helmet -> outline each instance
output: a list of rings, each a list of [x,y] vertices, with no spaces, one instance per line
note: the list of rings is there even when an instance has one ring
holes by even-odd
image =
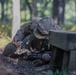
[[[45,18],[42,18],[39,22],[37,26],[34,30],[34,34],[36,38],[37,37],[39,39],[43,39],[48,38],[49,31],[52,29],[53,30],[60,30],[61,29],[60,26],[55,23],[53,19],[48,17],[43,17]]]
[[[30,28],[33,29],[38,25],[38,22],[43,18],[37,17],[33,18],[33,19],[30,23]]]
[[[38,22],[43,18],[39,17],[34,17],[32,21],[37,22]]]

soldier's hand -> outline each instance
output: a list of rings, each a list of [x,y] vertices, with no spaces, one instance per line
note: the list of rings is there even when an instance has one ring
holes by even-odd
[[[51,56],[48,54],[46,53],[42,55],[42,59],[45,61],[50,61]]]
[[[18,47],[22,45],[22,41],[19,41],[15,42],[17,41],[14,42],[13,40],[13,44]]]

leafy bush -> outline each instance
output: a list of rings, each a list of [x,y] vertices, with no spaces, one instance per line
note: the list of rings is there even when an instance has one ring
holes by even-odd
[[[0,22],[0,47],[1,45],[4,46],[11,41],[11,27],[10,23],[9,23],[5,25]]]

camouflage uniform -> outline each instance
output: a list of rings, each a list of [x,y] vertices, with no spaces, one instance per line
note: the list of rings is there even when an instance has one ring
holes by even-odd
[[[21,26],[19,30],[17,32],[12,41],[14,41],[16,39],[18,41],[23,41],[23,45],[25,43],[25,47],[25,48],[29,49],[30,47],[29,48],[30,44],[27,44],[27,42],[32,40],[34,38],[33,35],[33,31],[36,26],[37,28],[37,24],[41,18],[37,18],[28,23]],[[7,44],[3,53],[4,56],[9,56],[14,54],[15,51],[16,53],[17,47],[11,42],[8,44]],[[26,42],[24,42],[24,41],[25,41]],[[23,46],[23,47],[24,47],[24,46]]]
[[[16,38],[17,41],[22,41],[23,43],[22,44],[22,48],[27,49],[32,53],[37,53],[38,52],[45,51],[49,50],[48,45],[48,39],[49,41],[48,37],[49,31],[50,29],[55,30],[60,30],[61,29],[60,26],[54,23],[53,19],[46,17],[44,18],[43,18],[37,21],[35,19],[31,22],[27,24],[22,25],[21,27],[17,32],[13,39],[13,42]],[[29,72],[30,70],[31,72],[30,74],[33,75],[32,72],[34,72],[34,71],[39,72],[41,72],[42,75],[45,70],[46,74],[43,75],[50,75],[50,71],[48,70],[49,66],[51,69],[50,64],[50,63],[42,67],[43,66],[39,67],[35,67],[36,66],[38,65],[38,66],[43,64],[43,65],[47,62],[40,60],[33,61],[33,63],[31,62],[26,60],[24,61],[28,62],[28,64],[26,63],[25,67],[28,66],[29,66]],[[11,41],[8,45],[7,44],[3,53],[3,55],[8,56],[14,56],[15,51],[16,53],[17,48]],[[32,71],[30,69],[31,68],[29,63],[30,62],[31,64],[32,67],[33,65],[34,69],[33,67]],[[35,74],[37,74],[36,72]],[[26,72],[27,74],[27,71]]]
[[[42,19],[35,19],[31,22],[27,24],[22,25],[21,27],[17,32],[13,39],[13,42],[16,38],[18,42],[19,41],[23,41],[22,45],[22,49],[23,48],[27,49],[31,51],[31,47],[32,49],[32,51],[33,49],[35,53],[38,52],[39,52],[43,50],[48,50],[48,38],[47,40],[45,33],[44,35],[45,31],[47,35],[48,34],[47,31],[48,33],[50,29],[58,30],[61,29],[60,26],[56,25],[53,20],[47,17],[46,17]],[[12,56],[17,49],[17,48],[12,42],[10,43],[6,46],[4,52],[2,53],[6,56],[8,56],[12,54]],[[38,36],[36,33],[38,27],[40,31],[39,30],[39,34],[40,34],[44,37]],[[44,24],[44,28],[43,26]]]

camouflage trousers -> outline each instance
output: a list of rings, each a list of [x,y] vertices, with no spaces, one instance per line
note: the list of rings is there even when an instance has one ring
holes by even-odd
[[[17,65],[15,65],[15,68],[17,67],[19,67],[18,70],[17,69],[15,69],[15,72],[17,70],[17,72],[21,73],[22,71],[24,74],[26,73],[27,75],[37,75],[37,74],[40,75],[41,74],[41,75],[50,75],[51,74],[51,64],[49,63],[48,64],[41,64],[41,65],[37,65],[38,62],[38,60],[30,61],[30,60],[20,60],[20,61],[18,61]],[[7,56],[14,55],[14,53],[21,53],[21,50],[18,49],[18,51],[15,45],[13,45],[13,43],[9,43],[5,48],[4,52],[3,52],[3,55]],[[25,50],[23,52],[28,51],[28,50]],[[23,68],[21,69],[22,66],[23,65]],[[21,64],[21,67],[20,67]],[[25,64],[23,65],[23,64]],[[28,68],[26,69],[26,68]],[[30,69],[30,68],[32,68]],[[20,51],[20,52],[19,51]],[[25,66],[24,65],[25,65]],[[24,70],[23,70],[24,69]],[[25,72],[25,73],[24,72]]]

